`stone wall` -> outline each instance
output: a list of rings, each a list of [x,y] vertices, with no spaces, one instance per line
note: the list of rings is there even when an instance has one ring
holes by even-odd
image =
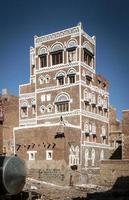
[[[101,184],[107,186],[113,186],[117,180],[118,178],[123,177],[128,177],[129,175],[129,160],[103,160],[102,162],[101,160],[100,171],[100,176]]]
[[[1,132],[2,146],[1,146],[3,150],[1,151],[9,155],[13,153],[13,128],[19,124],[19,107],[18,109],[19,98],[15,96],[11,95],[9,95],[8,93],[0,96],[3,105],[4,115],[4,119],[3,119]]]
[[[3,136],[2,138],[3,132],[3,127],[4,126],[0,125],[0,154],[2,154],[3,148],[2,149],[3,145]]]
[[[125,110],[124,112],[123,110],[122,117],[122,126],[123,140],[123,148],[122,155],[122,159],[129,159],[129,110]]]

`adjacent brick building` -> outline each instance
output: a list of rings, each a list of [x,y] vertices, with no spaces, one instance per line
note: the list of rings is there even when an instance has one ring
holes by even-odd
[[[118,119],[117,121],[116,112],[116,108],[115,108],[112,106],[110,106],[109,109],[109,140],[110,146],[114,148],[115,149],[119,147],[121,144],[122,146],[122,126],[120,121]]]
[[[123,145],[122,158],[123,160],[127,160],[128,159],[129,161],[129,110],[124,110],[122,114],[122,128],[123,138],[123,142],[122,147]]]
[[[19,124],[19,98],[15,96],[9,94],[7,90],[8,89],[4,89],[3,88],[2,93],[0,96],[0,145],[1,143],[0,148],[1,148],[0,152],[5,154],[8,155],[12,154],[14,152],[13,147],[14,147],[13,142],[13,128]]]
[[[41,166],[41,162],[45,162],[49,167],[52,163],[61,161],[66,163],[67,166],[80,166],[85,169],[98,167],[100,160],[108,157],[109,146],[108,141],[109,104],[108,81],[100,75],[96,75],[96,43],[95,36],[91,37],[83,30],[81,23],[76,26],[62,31],[42,36],[34,36],[34,47],[30,47],[30,83],[19,86],[19,127],[14,128],[15,138],[15,152],[27,161],[30,168],[40,162],[39,169]]]

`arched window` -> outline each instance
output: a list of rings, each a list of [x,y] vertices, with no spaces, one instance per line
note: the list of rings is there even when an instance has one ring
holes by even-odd
[[[108,108],[108,98],[106,97],[104,97],[103,102],[103,107],[105,112],[107,112]]]
[[[64,85],[65,83],[65,72],[61,71],[60,71],[56,74],[57,84],[58,85]]]
[[[50,82],[50,77],[51,76],[47,75],[45,77],[45,82],[48,83]]]
[[[50,103],[47,107],[47,112],[52,112],[52,109],[53,107]]]
[[[102,126],[102,136],[106,136],[106,130],[105,126]]]
[[[79,165],[79,147],[77,146],[74,148],[73,144],[70,148],[69,160],[69,164],[70,166],[75,165]]]
[[[84,131],[87,133],[89,133],[89,122],[87,120],[84,125]]]
[[[28,102],[26,101],[22,103],[21,108],[21,117],[23,117],[23,118],[28,116]]]
[[[107,139],[106,132],[106,127],[104,126],[102,126],[101,131],[102,131],[101,135],[102,139],[102,143],[104,143],[105,145],[106,141],[106,137]]]
[[[95,123],[92,123],[92,134],[94,134],[95,136],[96,132],[96,127]]]
[[[56,109],[57,112],[68,112],[69,110],[69,106],[70,100],[69,95],[65,94],[61,94],[57,96],[55,101]]]
[[[84,62],[91,67],[93,67],[93,66],[94,52],[92,51],[94,51],[90,44],[86,42],[83,44],[84,54]]]
[[[71,84],[75,83],[76,81],[76,73],[75,69],[69,69],[68,73],[67,74],[68,78],[68,82]]]
[[[93,138],[93,142],[96,142],[96,127],[95,123],[92,123],[92,132]]]
[[[40,108],[40,112],[43,113],[45,113],[46,109],[46,108],[43,104]]]
[[[79,165],[79,147],[77,145],[75,148],[75,165]]]
[[[40,48],[38,52],[40,60],[40,68],[47,67],[47,49],[45,47],[41,47],[43,48]]]
[[[76,52],[77,45],[77,41],[73,40],[70,40],[67,45],[67,56],[68,60],[67,58],[68,62],[71,62],[76,61],[77,57],[76,59],[77,55],[76,57],[77,53]]]
[[[89,124],[89,122],[87,120],[84,125],[84,130],[87,143],[88,141],[89,143],[90,132],[89,127],[90,129]]]
[[[98,97],[98,105],[102,106],[102,98],[99,94]]]
[[[91,101],[92,105],[95,105],[96,104],[96,100],[95,93],[93,91],[91,94]]]
[[[100,160],[104,160],[104,150],[102,149],[100,153]]]
[[[88,167],[89,154],[89,149],[86,149],[85,152],[85,167]]]
[[[32,114],[35,114],[36,110],[36,104],[35,99],[32,99],[31,103],[32,107]]]
[[[63,63],[63,45],[59,43],[55,44],[54,44],[51,49],[52,63],[52,65],[55,65]]]
[[[92,166],[96,165],[95,164],[95,150],[92,148],[91,154]]]
[[[42,75],[38,78],[40,84],[43,84],[45,79],[44,78]]]

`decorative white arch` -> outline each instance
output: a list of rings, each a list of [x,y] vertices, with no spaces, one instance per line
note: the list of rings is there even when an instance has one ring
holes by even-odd
[[[79,165],[79,146],[74,147],[73,145],[72,145],[69,150],[70,151],[69,158],[69,163],[70,167],[72,165]]]
[[[102,149],[100,153],[100,160],[104,160],[104,150]]]
[[[45,46],[41,46],[38,51],[38,55],[47,54],[48,50],[47,52],[47,47]]]
[[[28,101],[26,99],[25,101],[21,103],[21,117],[27,117],[28,115]]]
[[[76,74],[76,70],[74,68],[70,68],[67,73],[68,75],[71,74]]]
[[[89,149],[86,149],[85,152],[85,167],[88,167],[89,154]]]
[[[94,50],[90,43],[88,42],[84,42],[83,44],[83,48],[87,49],[89,51],[93,54],[94,54]]]
[[[45,77],[45,82],[48,83],[49,83],[50,79],[50,75],[47,74]]]
[[[68,40],[67,44],[67,48],[73,48],[78,46],[78,43],[76,39],[72,39]]]
[[[40,112],[43,113],[46,111],[46,108],[43,104],[40,108]]]
[[[50,103],[47,107],[47,112],[52,112],[53,107]]]
[[[22,101],[20,105],[22,106],[20,107],[28,107],[28,105],[29,105],[27,100],[23,100],[25,101]]]
[[[70,97],[68,93],[61,93],[57,95],[54,102],[59,102],[70,101]]]
[[[42,84],[44,83],[45,79],[42,74],[38,79],[39,83]]]
[[[93,167],[95,164],[95,152],[94,148],[92,148],[91,153],[92,165]]]
[[[62,70],[61,70],[57,72],[55,76],[55,78],[60,77],[58,76],[62,76],[66,77],[66,72]]]
[[[58,42],[54,43],[51,47],[51,52],[60,51],[60,50],[64,50],[64,46],[61,42]]]
[[[96,133],[96,126],[95,122],[93,123],[92,124],[92,134],[95,135]]]

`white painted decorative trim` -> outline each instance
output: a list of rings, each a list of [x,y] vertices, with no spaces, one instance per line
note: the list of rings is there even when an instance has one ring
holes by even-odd
[[[109,123],[109,118],[105,117],[95,113],[83,110],[82,111],[82,115],[88,117],[101,121],[107,123]]]
[[[110,146],[111,145],[98,143],[92,142],[90,142],[84,141],[82,144],[83,147],[94,147],[99,148],[112,149]]]
[[[35,98],[35,92],[33,93],[28,93],[20,94],[19,96],[20,100],[24,99]]]
[[[19,126],[28,125],[26,124],[31,125],[36,125],[36,118],[32,118],[30,119],[20,119],[19,122]]]
[[[74,116],[82,114],[83,116],[92,118],[93,119],[107,123],[109,122],[109,119],[105,117],[95,113],[84,111],[86,110],[82,110],[82,111],[81,113],[80,109],[77,109],[72,111],[66,112],[54,113],[47,115],[49,114],[37,116],[37,120],[48,119],[52,119],[58,117],[60,117],[62,115],[67,117],[68,116]]]
[[[86,81],[81,80],[81,82],[82,86],[83,86],[90,89],[91,90],[100,94],[103,96],[106,95],[108,98],[109,94],[108,92],[104,90],[99,88],[99,87],[92,85],[88,85],[84,82]]]
[[[85,63],[81,61],[81,66],[82,66],[86,69],[93,73],[94,75],[95,73],[95,69],[91,68],[90,66]]]
[[[24,124],[24,126],[15,127],[14,130],[15,131],[23,129],[34,128],[46,127],[59,126],[60,124],[60,122],[56,123],[51,123],[53,124],[49,123],[40,124],[32,125],[34,124],[30,125]],[[80,126],[78,126],[71,124],[67,122],[65,123],[65,127],[69,127],[73,128],[80,129]],[[59,120],[61,115],[58,117]],[[20,134],[19,131],[18,133]]]
[[[37,95],[38,93],[49,92],[57,90],[63,90],[61,89],[72,87],[80,85],[79,84],[77,81],[76,83],[70,84],[61,85],[57,86],[50,87],[40,88],[36,90]]]
[[[83,29],[81,32],[83,36],[87,39],[94,45],[96,44],[96,42],[93,35],[93,37],[92,37],[87,34]]]
[[[37,47],[41,45],[42,43],[53,40],[65,37],[76,33],[79,33],[79,26],[76,26],[74,27],[60,31],[46,35],[38,37],[37,35],[34,39],[35,48],[36,47]]]
[[[79,62],[77,61],[73,62],[64,64],[62,63],[57,65],[53,65],[49,67],[45,67],[41,69],[36,70],[36,74],[41,74],[41,73],[54,71],[60,69],[60,70],[69,68],[70,67],[77,67],[79,64]]]

